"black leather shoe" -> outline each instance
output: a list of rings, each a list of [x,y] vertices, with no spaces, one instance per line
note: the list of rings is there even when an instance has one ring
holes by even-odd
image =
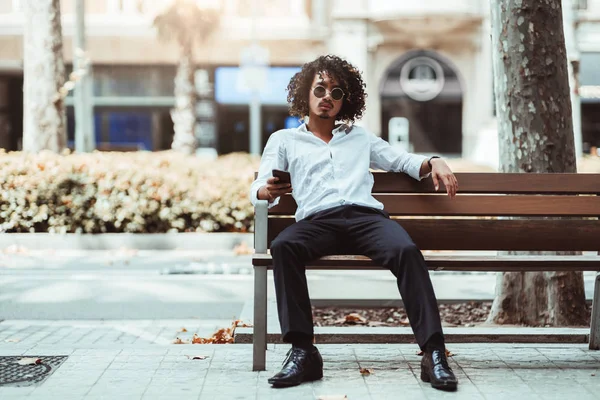
[[[323,359],[315,346],[311,350],[307,350],[297,347],[292,347],[288,353],[280,372],[268,379],[268,383],[278,388],[295,386],[305,382],[318,380],[322,378],[323,374]]]
[[[435,350],[431,352],[425,352],[421,361],[421,379],[425,382],[430,382],[433,388],[448,391],[456,391],[458,382],[457,379],[449,366],[445,351],[441,350]]]

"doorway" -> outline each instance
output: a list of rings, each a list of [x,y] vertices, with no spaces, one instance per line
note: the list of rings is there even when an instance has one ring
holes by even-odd
[[[382,122],[382,137],[393,145],[397,144],[412,152],[426,154],[437,154],[454,157],[460,157],[462,152],[462,88],[457,74],[449,62],[437,53],[432,51],[419,50],[409,52],[398,58],[388,69],[380,87]],[[399,120],[404,120],[402,124],[395,123]]]

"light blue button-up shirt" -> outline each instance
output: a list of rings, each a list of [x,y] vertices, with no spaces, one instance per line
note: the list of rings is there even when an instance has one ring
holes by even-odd
[[[272,170],[277,169],[290,172],[293,194],[298,207],[294,218],[298,221],[317,212],[341,205],[352,204],[382,209],[384,205],[371,195],[374,180],[369,168],[387,171],[403,172],[420,181],[420,169],[422,164],[428,157],[407,152],[395,147],[360,126],[339,125],[333,132],[333,137],[328,144],[306,129],[306,123],[297,128],[277,131],[270,136],[263,152],[257,179],[252,183],[250,193],[252,203],[256,204],[258,191],[272,175]],[[269,207],[278,205],[278,197]]]

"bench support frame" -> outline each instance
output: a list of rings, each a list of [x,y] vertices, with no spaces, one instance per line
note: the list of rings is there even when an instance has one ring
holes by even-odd
[[[589,350],[600,350],[600,272],[598,272],[596,276],[594,294],[592,306],[591,323]]]
[[[253,342],[253,371],[264,371],[266,367],[267,329],[267,280],[268,266],[254,266],[254,301]],[[267,254],[268,204],[267,200],[259,200],[255,208],[255,253]]]

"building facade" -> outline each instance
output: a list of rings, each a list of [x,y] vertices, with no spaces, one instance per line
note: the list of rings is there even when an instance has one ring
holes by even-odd
[[[261,146],[273,131],[299,123],[288,116],[285,87],[302,64],[322,54],[333,53],[348,59],[363,72],[368,91],[367,110],[361,124],[394,144],[416,152],[463,158],[495,167],[497,163],[497,138],[494,106],[489,9],[489,0],[422,0],[418,2],[379,0],[197,0],[221,8],[220,28],[210,39],[196,47],[199,128],[197,134],[202,147],[214,147],[221,153],[249,150],[250,130],[249,104],[253,93],[248,87],[245,55],[257,55],[250,45],[259,45],[264,65],[257,90],[261,105]],[[99,148],[160,150],[168,148],[173,134],[169,111],[174,104],[173,81],[178,56],[176,44],[158,40],[151,21],[168,4],[169,0],[86,0],[86,49],[92,61],[93,97],[96,139]],[[576,132],[578,149],[594,153],[600,144],[600,0],[568,0],[574,2],[574,33],[571,44],[579,70],[579,91],[574,100],[581,103],[580,133]],[[20,145],[22,102],[23,17],[21,0],[0,0],[0,147],[17,150]],[[74,0],[62,0],[65,62],[70,65],[73,59]],[[69,132],[72,140],[73,112],[69,106]]]

